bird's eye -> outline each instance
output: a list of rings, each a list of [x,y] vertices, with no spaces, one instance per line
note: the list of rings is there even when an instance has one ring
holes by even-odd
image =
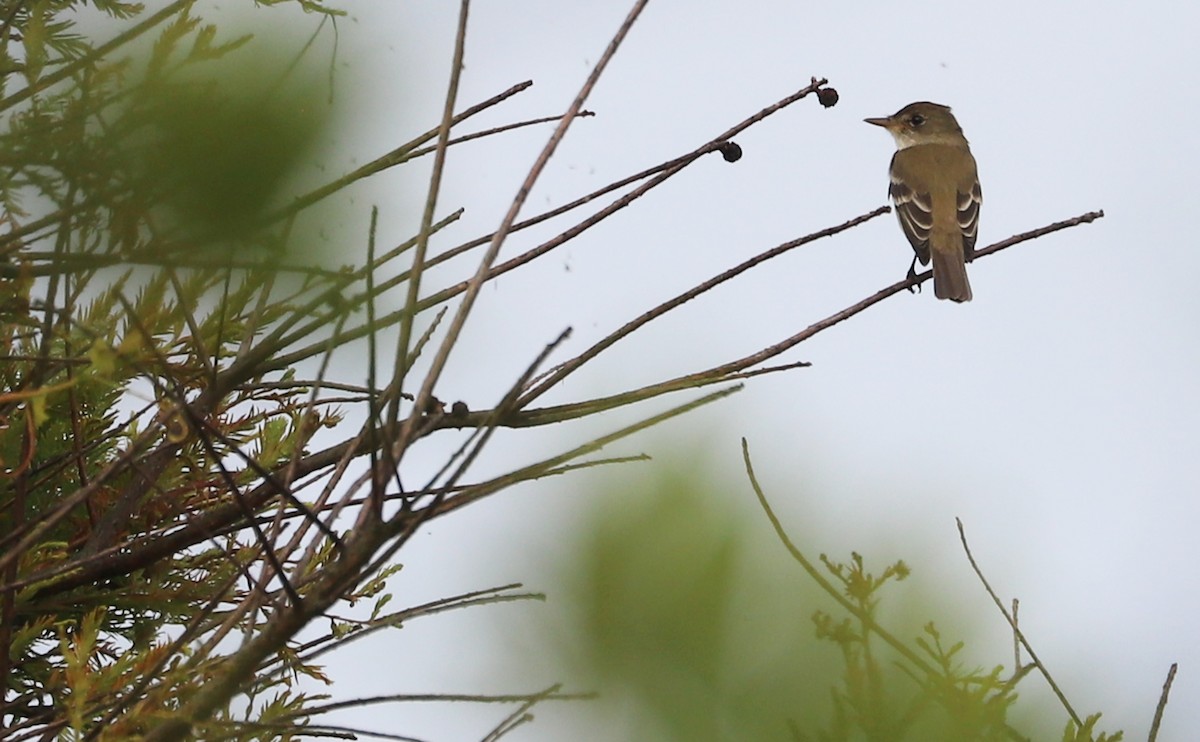
[[[925,123],[925,118],[917,113],[910,118],[910,123],[915,127],[919,127]]]

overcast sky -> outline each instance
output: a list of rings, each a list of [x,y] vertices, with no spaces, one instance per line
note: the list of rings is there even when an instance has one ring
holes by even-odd
[[[487,408],[560,329],[574,327],[564,358],[666,298],[776,244],[844,221],[885,204],[891,137],[861,122],[921,99],[952,105],[977,158],[984,196],[979,246],[1096,209],[1105,219],[1033,241],[969,266],[975,300],[964,305],[936,301],[931,292],[899,295],[800,346],[781,360],[811,360],[813,367],[751,381],[746,390],[653,436],[623,443],[610,453],[662,452],[670,437],[702,440],[714,463],[738,482],[740,436],[751,439],[760,476],[779,495],[804,484],[808,501],[778,504],[785,517],[821,522],[828,539],[813,550],[866,552],[887,537],[886,559],[905,556],[928,587],[980,608],[1003,637],[1003,624],[964,562],[953,519],[963,518],[976,553],[1002,597],[1021,597],[1024,629],[1080,711],[1105,713],[1105,727],[1144,739],[1168,665],[1181,663],[1160,740],[1187,740],[1200,724],[1198,437],[1197,249],[1192,204],[1199,162],[1196,12],[1180,4],[1103,2],[827,3],[652,1],[586,106],[599,114],[574,126],[529,201],[529,215],[690,150],[817,77],[827,77],[842,99],[832,110],[804,100],[737,137],[745,156],[733,166],[711,156],[555,255],[486,289],[466,337],[474,353],[454,359],[438,395]],[[786,337],[902,277],[912,254],[893,217],[888,214],[843,235],[795,251],[702,298],[628,343],[552,397],[561,402],[619,390],[734,358]],[[353,168],[436,124],[448,73],[457,4],[357,0],[339,29],[341,98],[354,117],[327,168]],[[469,124],[467,131],[564,110],[625,15],[628,2],[494,1],[475,2],[470,23],[460,109],[529,78],[535,87]],[[437,523],[404,554],[403,604],[513,581],[525,581],[579,501],[560,497],[569,484],[555,482],[497,498]],[[478,638],[500,608],[427,621],[332,662],[336,694],[477,690],[492,634]],[[439,213],[469,208],[441,248],[494,229],[549,128],[477,142],[453,151]],[[384,242],[398,242],[413,234],[428,163],[378,177],[353,193],[359,230],[370,204],[379,204]],[[440,739],[472,739],[480,724],[441,709],[413,722],[405,711],[379,711],[373,725]],[[599,426],[510,437],[497,451],[550,451],[635,419],[625,410]],[[570,722],[560,718],[523,729],[520,739],[561,739]],[[543,233],[512,238],[505,256],[532,245]],[[379,682],[380,657],[395,657],[395,678]],[[1049,693],[1031,676],[1022,695]]]

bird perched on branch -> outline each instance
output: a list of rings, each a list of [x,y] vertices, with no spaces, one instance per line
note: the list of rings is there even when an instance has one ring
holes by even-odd
[[[896,140],[897,150],[891,161],[889,194],[893,200],[900,225],[916,253],[907,275],[913,278],[917,259],[926,266],[932,258],[934,289],[936,298],[964,302],[972,299],[965,263],[973,255],[982,196],[975,163],[967,140],[949,107],[931,102],[914,102],[889,117],[864,119],[868,123],[886,128]]]

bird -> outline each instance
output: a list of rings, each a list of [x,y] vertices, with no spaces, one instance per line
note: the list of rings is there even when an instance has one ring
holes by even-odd
[[[897,149],[891,161],[889,195],[893,201],[900,225],[915,253],[907,277],[914,278],[917,259],[923,266],[933,262],[934,293],[937,298],[960,302],[971,301],[972,293],[965,264],[974,254],[982,196],[975,160],[961,128],[948,106],[926,101],[910,103],[891,116],[865,119],[867,123],[885,128],[895,139]]]

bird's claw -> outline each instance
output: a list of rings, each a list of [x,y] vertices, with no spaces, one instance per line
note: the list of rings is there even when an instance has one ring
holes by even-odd
[[[917,273],[915,268],[916,264],[916,258],[915,256],[907,272],[906,277],[910,282],[917,277]],[[911,293],[921,293],[921,284],[915,284],[906,288]]]

